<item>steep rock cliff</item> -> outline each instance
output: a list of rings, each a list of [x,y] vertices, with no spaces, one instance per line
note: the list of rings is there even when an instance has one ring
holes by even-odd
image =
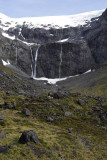
[[[94,69],[98,65],[107,61],[107,10],[105,10],[101,16],[92,18],[91,21],[87,21],[84,25],[71,26],[59,27],[53,27],[48,24],[49,29],[46,29],[47,26],[42,27],[29,27],[29,25],[24,22],[22,25],[17,24],[15,27],[8,27],[8,29],[3,31],[3,27],[1,27],[0,44],[0,55],[1,59],[7,60],[8,59],[10,63],[17,66],[26,73],[31,76],[37,77],[58,78],[65,77],[83,73],[90,69]],[[13,35],[16,37],[12,40]],[[0,26],[3,26],[2,21]]]

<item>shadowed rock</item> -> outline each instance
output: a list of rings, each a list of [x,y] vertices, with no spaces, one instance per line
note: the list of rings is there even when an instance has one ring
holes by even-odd
[[[24,144],[30,142],[39,143],[39,140],[37,135],[35,131],[31,130],[27,130],[29,131],[24,131],[21,136],[19,140],[19,143]]]
[[[47,119],[48,122],[53,122],[55,120],[53,118],[49,117]]]
[[[27,116],[30,116],[30,112],[29,109],[25,108],[22,110],[22,113]]]
[[[60,91],[56,92],[49,92],[48,95],[49,96],[53,98],[58,99],[62,98],[65,94],[62,92],[58,92]]]
[[[3,121],[4,120],[4,116],[2,115],[0,115],[0,120]]]
[[[5,154],[8,150],[8,146],[0,146],[0,153],[1,153]]]
[[[4,131],[1,131],[0,134],[0,138],[6,138],[6,133],[5,135]]]
[[[65,113],[65,117],[73,116],[72,115],[72,113],[67,111]]]
[[[85,105],[85,101],[81,99],[79,99],[78,102],[79,105],[84,106]]]

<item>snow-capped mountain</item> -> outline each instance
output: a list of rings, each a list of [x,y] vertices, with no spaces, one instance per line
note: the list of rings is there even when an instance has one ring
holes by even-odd
[[[15,28],[19,27],[20,29],[20,35],[21,33],[21,29],[23,25],[26,26],[31,29],[32,28],[41,28],[48,29],[48,30],[52,28],[56,28],[57,29],[61,28],[76,27],[81,25],[85,25],[89,22],[90,22],[92,18],[96,18],[96,21],[100,15],[104,12],[104,8],[103,10],[101,10],[89,12],[73,15],[63,16],[58,16],[42,17],[33,17],[25,18],[11,18],[1,13],[0,14],[0,29],[3,31],[7,31],[11,28]],[[16,37],[12,37],[7,35],[3,33],[4,36],[9,36],[7,37],[13,39]]]
[[[0,57],[2,57],[2,60],[9,60],[10,63],[15,65],[21,68],[24,72],[35,77],[60,78],[69,76],[76,75],[86,72],[87,70],[95,68],[97,64],[104,62],[107,58],[106,52],[107,50],[106,40],[107,26],[106,28],[107,22],[107,10],[98,10],[100,11],[95,11],[83,13],[75,15],[60,16],[44,17],[17,18],[11,18],[3,14],[0,14],[0,41],[1,45],[0,50]]]
[[[97,18],[105,11],[103,10],[97,10],[99,11],[95,11],[83,13],[74,15],[62,16],[58,16],[42,17],[37,17],[21,18],[11,18],[5,15],[0,13],[1,27],[1,29],[6,30],[7,30],[12,27],[17,27],[17,25],[26,25],[30,28],[42,28],[49,29],[53,27],[54,28],[67,28],[69,26],[75,27],[79,25],[84,25],[88,22],[91,21],[92,18]]]

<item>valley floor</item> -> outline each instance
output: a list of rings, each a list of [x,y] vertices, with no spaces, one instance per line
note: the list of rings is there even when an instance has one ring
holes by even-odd
[[[46,81],[36,81],[29,78],[30,77],[23,76],[23,74],[11,68],[8,68],[0,64],[0,138],[0,160],[39,160],[37,159],[46,160],[106,160],[107,158],[106,146],[107,142],[107,124],[106,126],[107,118],[107,102],[106,98],[107,88],[107,82],[106,65],[100,67],[94,72],[76,77],[65,80],[67,81],[58,82],[57,85],[59,86],[47,84]],[[19,139],[22,134],[26,130],[33,130],[37,133],[40,143],[36,144],[33,142],[29,142],[25,144],[20,144]],[[23,114],[22,111],[24,108],[29,110],[30,115]],[[6,147],[4,154],[2,149],[2,147]]]
[[[40,159],[45,160],[58,160],[62,159],[67,160],[73,159],[74,160],[106,160],[107,153],[106,150],[107,131],[106,130],[106,118],[105,114],[106,110],[106,105],[107,103],[105,98],[99,97],[92,97],[87,95],[83,95],[79,93],[67,93],[63,94],[58,92],[54,94],[51,93],[50,95],[44,94],[38,96],[14,95],[8,95],[3,90],[0,94],[0,113],[4,118],[0,122],[0,131],[4,131],[6,134],[6,138],[0,138],[0,146],[8,146],[8,151],[4,154],[0,153],[0,160],[31,160],[36,160]],[[19,138],[24,130],[34,130],[38,135],[40,141],[39,145],[32,142],[28,142],[27,144],[19,144]],[[23,108],[26,108],[30,110],[30,116],[28,117],[22,113]]]

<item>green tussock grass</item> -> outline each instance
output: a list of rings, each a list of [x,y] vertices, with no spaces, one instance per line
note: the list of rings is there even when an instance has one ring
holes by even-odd
[[[6,145],[11,146],[6,154],[0,154],[0,159],[3,160],[7,159],[8,160],[19,160],[17,159],[26,160],[36,160],[40,159],[45,160],[59,160],[63,158],[65,160],[69,160],[71,159],[76,160],[80,159],[81,160],[96,160],[101,159],[106,160],[106,130],[102,128],[103,122],[99,122],[99,113],[93,113],[93,107],[97,108],[99,103],[100,102],[92,98],[85,98],[81,95],[74,97],[72,93],[60,99],[49,99],[46,94],[38,96],[31,97],[22,95],[10,95],[6,96],[5,92],[3,90],[0,94],[3,99],[9,103],[15,104],[14,109],[10,109],[0,110],[0,115],[4,115],[4,124],[0,123],[0,130],[3,130],[6,134],[6,139],[0,139],[0,145]],[[19,144],[18,140],[24,130],[33,130],[37,133],[40,140],[40,144],[29,143],[27,144]],[[21,111],[25,107],[29,108],[31,112],[30,117],[27,117],[22,114]],[[80,99],[85,99],[85,106],[81,106],[76,102]],[[64,111],[68,111],[72,113],[72,116],[68,117],[64,117]],[[47,122],[47,117],[54,117],[57,119],[52,122]],[[102,110],[105,110],[106,100],[101,102]],[[73,128],[70,134],[67,128]]]

